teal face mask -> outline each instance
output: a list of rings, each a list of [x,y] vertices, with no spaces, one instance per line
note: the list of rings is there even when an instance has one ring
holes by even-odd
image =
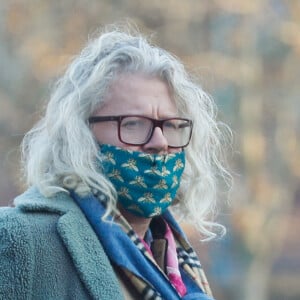
[[[99,149],[104,158],[103,165],[104,174],[108,177],[113,184],[118,194],[118,200],[124,208],[135,215],[150,218],[162,214],[172,203],[179,187],[180,181],[185,165],[185,154],[183,151],[164,155],[152,154],[148,154],[143,152],[133,151],[110,145],[102,144]]]

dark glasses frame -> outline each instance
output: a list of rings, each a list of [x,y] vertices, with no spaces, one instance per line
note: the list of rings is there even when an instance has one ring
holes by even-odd
[[[100,122],[113,121],[117,121],[118,123],[118,137],[121,142],[128,145],[138,146],[142,146],[148,143],[151,139],[155,128],[158,127],[162,130],[162,134],[163,132],[163,124],[168,121],[173,120],[178,120],[187,121],[191,129],[187,143],[181,146],[173,146],[167,145],[171,148],[182,148],[186,147],[189,143],[191,138],[193,126],[193,124],[192,120],[185,118],[177,117],[162,119],[156,119],[148,117],[141,115],[119,115],[117,116],[93,116],[88,119],[89,124],[92,124]],[[147,119],[151,121],[153,126],[147,140],[142,143],[131,143],[123,141],[121,137],[121,128],[120,130],[122,120],[128,117],[139,117]]]

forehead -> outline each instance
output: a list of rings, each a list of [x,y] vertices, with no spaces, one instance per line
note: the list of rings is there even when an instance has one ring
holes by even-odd
[[[171,92],[167,84],[159,78],[136,74],[123,74],[116,79],[110,86],[104,99],[104,104],[100,107],[99,112],[114,114],[143,114],[151,116],[155,116],[155,114],[166,115],[172,116],[178,112]]]

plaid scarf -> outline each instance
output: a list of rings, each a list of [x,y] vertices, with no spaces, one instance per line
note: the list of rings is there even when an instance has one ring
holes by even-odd
[[[147,248],[144,241],[136,234],[130,225],[116,208],[106,222],[102,220],[105,210],[106,198],[101,194],[91,195],[83,198],[72,192],[72,196],[84,213],[94,229],[108,256],[112,263],[118,266],[141,296],[141,299],[149,300],[170,299],[184,299],[172,283],[167,275],[158,264],[151,253]],[[176,245],[177,257],[182,276],[182,280],[187,288],[187,296],[190,292],[198,297],[188,299],[198,299],[209,300],[213,299],[210,288],[203,270],[195,252],[187,241],[183,233],[169,212],[167,211],[162,217],[171,228],[174,240]]]

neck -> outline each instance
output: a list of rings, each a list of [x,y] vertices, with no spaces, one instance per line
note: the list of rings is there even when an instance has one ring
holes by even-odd
[[[135,232],[140,238],[144,239],[145,234],[149,227],[150,223],[152,219],[150,218],[145,218],[137,216],[134,215],[123,208],[124,207],[119,206],[119,209],[121,213],[125,218],[127,221],[131,226]]]

